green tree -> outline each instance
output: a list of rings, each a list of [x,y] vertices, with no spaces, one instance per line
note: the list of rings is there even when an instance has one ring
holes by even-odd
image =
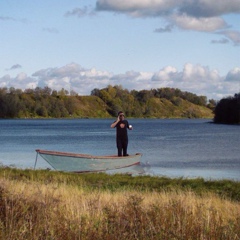
[[[240,124],[240,93],[236,94],[235,93],[234,97],[230,97],[221,99],[217,104],[215,111],[214,122],[216,123],[235,124]]]

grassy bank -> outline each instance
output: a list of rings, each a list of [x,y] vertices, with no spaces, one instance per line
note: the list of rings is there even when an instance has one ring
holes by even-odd
[[[214,239],[240,239],[240,182],[226,181],[205,181],[201,179],[190,180],[184,179],[173,179],[147,176],[135,177],[124,175],[86,174],[81,175],[44,171],[22,170],[3,168],[0,171],[0,239],[88,239]]]

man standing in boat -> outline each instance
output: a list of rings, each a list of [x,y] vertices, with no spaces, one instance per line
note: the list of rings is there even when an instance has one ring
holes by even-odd
[[[128,136],[127,129],[132,130],[132,126],[130,125],[129,124],[127,120],[125,120],[124,114],[121,110],[119,113],[118,111],[118,117],[116,121],[115,121],[111,124],[111,128],[116,128],[116,140],[118,152],[118,156],[128,156],[127,152],[128,142]]]

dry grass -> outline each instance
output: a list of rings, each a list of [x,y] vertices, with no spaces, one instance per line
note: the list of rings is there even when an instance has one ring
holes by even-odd
[[[113,193],[107,190],[87,190],[81,187],[72,185],[48,183],[46,184],[28,181],[20,181],[5,179],[1,179],[0,182],[0,235],[1,239],[8,240],[59,239],[129,239],[225,239],[240,239],[240,203],[222,199],[213,194],[207,193],[203,196],[198,196],[194,193],[190,191],[180,191],[142,192],[131,190],[120,190]]]

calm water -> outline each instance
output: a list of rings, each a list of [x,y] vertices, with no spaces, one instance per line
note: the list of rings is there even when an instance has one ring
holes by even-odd
[[[128,122],[133,125],[133,131],[129,131],[129,153],[134,153],[139,152],[143,153],[142,164],[147,173],[155,175],[162,175],[172,177],[203,177],[207,179],[231,179],[240,180],[240,126],[228,125],[217,125],[209,123],[208,120],[154,120],[132,119]],[[9,165],[21,168],[33,168],[34,166],[36,155],[35,149],[53,150],[102,155],[116,154],[115,133],[115,129],[111,129],[110,124],[114,121],[111,119],[98,120],[80,119],[73,120],[0,120],[0,162],[4,165]],[[50,166],[40,157],[38,157],[37,168],[50,168]]]

